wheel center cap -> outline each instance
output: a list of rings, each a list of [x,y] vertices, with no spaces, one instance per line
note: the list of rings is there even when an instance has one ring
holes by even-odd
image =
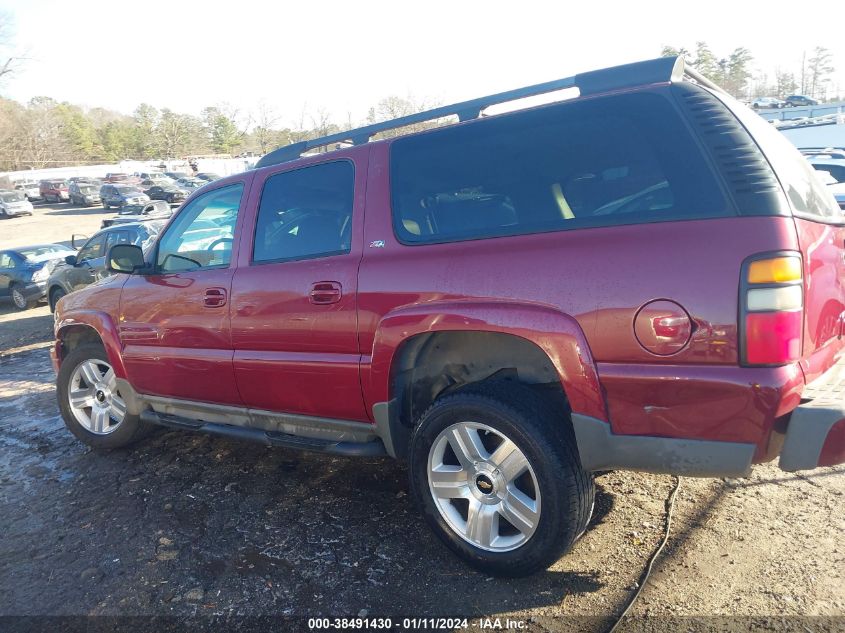
[[[477,488],[481,493],[485,495],[491,495],[494,491],[494,486],[493,482],[490,477],[484,474],[479,474],[475,480],[475,484]]]
[[[101,390],[97,390],[96,394],[95,395],[96,400],[100,403],[102,403],[106,400],[106,396],[104,392]]]

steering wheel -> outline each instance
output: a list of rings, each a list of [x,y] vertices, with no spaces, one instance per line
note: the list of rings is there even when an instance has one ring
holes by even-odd
[[[226,242],[233,243],[233,238],[223,237],[224,238],[219,238],[211,243],[206,250],[211,251],[219,244]]]

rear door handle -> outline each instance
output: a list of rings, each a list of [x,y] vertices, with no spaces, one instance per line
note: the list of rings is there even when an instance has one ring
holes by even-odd
[[[339,302],[342,296],[342,287],[339,282],[329,281],[317,282],[312,284],[309,295],[309,299],[312,304],[321,305],[331,304]]]
[[[213,308],[217,307],[221,307],[225,305],[227,301],[227,294],[225,288],[210,288],[205,290],[204,302],[204,306]]]

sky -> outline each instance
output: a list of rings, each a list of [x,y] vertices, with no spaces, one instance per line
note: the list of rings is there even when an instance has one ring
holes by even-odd
[[[198,115],[205,106],[228,103],[243,112],[254,111],[263,102],[279,116],[281,125],[298,126],[305,112],[323,111],[339,122],[362,122],[370,106],[390,95],[450,103],[612,65],[657,57],[664,45],[693,48],[696,41],[705,40],[720,58],[742,45],[754,54],[756,69],[773,76],[776,67],[798,71],[802,54],[820,45],[832,50],[837,71],[834,81],[845,95],[845,1],[834,0],[817,9],[802,11],[799,4],[713,0],[706,2],[631,1],[569,2],[427,0],[262,2],[213,0],[142,3],[113,0],[0,0],[0,11],[14,18],[16,46],[30,57],[23,70],[0,88],[0,94],[23,102],[38,94],[90,107],[99,106],[130,114],[140,102]]]

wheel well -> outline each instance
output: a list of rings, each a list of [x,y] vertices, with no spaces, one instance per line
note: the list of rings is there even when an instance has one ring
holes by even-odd
[[[545,352],[534,343],[521,337],[505,333],[451,331],[420,334],[405,341],[397,353],[392,372],[391,397],[397,401],[396,413],[402,426],[412,427],[439,396],[455,391],[465,386],[490,380],[509,380],[534,386],[544,391],[568,409],[567,400],[556,369]]]
[[[88,343],[94,343],[103,344],[102,339],[94,328],[86,325],[73,325],[61,330],[59,337],[61,344],[62,358],[66,357],[68,354],[81,345]]]

